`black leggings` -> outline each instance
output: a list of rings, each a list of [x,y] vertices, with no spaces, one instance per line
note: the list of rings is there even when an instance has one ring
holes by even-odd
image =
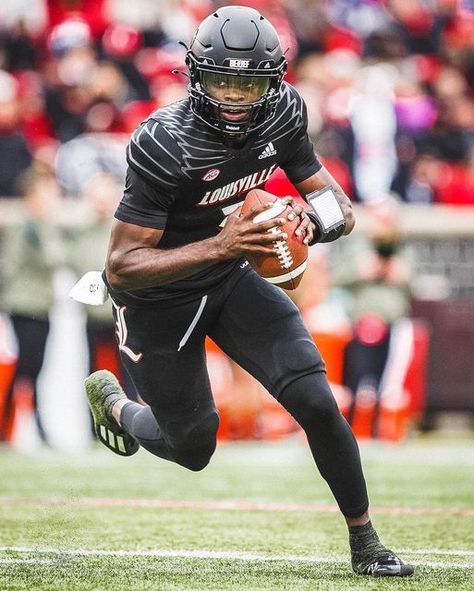
[[[122,424],[151,453],[194,470],[200,470],[206,466],[215,450],[218,416],[210,388],[205,356],[205,338],[208,334],[225,353],[255,377],[295,418],[306,432],[313,456],[321,473],[328,483],[343,513],[347,516],[359,516],[368,508],[367,494],[357,445],[350,429],[338,409],[326,379],[324,363],[305,326],[296,307],[282,291],[261,279],[252,271],[247,269],[237,272],[220,287],[183,304],[159,302],[150,310],[114,305],[122,357],[142,398],[150,407],[144,407],[132,403],[123,407]]]
[[[305,431],[312,454],[320,473],[327,482],[343,514],[348,517],[358,517],[368,509],[368,500],[365,482],[361,466],[358,447],[349,425],[340,413],[329,387],[324,373],[314,373],[299,378],[286,387],[278,400],[289,411]],[[150,407],[141,407],[136,404],[128,404],[123,409],[121,421],[126,430],[137,438],[142,446],[155,455],[175,462],[191,470],[201,470],[208,464],[215,449],[218,424],[218,415],[214,408],[210,408],[196,416],[193,422],[185,421],[175,426],[174,435],[174,442],[164,440]]]
[[[279,398],[280,403],[289,411],[305,431],[312,454],[319,471],[328,484],[343,514],[348,517],[358,517],[368,509],[368,499],[365,481],[362,470],[359,451],[355,438],[347,422],[340,413],[327,381],[324,373],[306,375],[288,386]]]

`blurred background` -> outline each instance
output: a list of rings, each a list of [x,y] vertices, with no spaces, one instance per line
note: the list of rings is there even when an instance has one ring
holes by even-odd
[[[353,201],[358,222],[352,236],[311,250],[311,264],[298,290],[289,294],[296,301],[327,363],[328,374],[341,409],[359,438],[399,442],[415,434],[447,429],[474,429],[474,14],[471,0],[261,0],[234,2],[190,0],[2,0],[0,14],[0,441],[28,450],[42,446],[79,451],[95,444],[83,393],[83,377],[96,368],[109,368],[120,376],[130,396],[137,396],[120,366],[114,347],[114,329],[109,306],[85,309],[68,297],[69,289],[84,272],[103,268],[112,215],[120,198],[126,165],[124,148],[133,129],[155,109],[186,96],[186,78],[171,71],[184,68],[184,50],[179,41],[189,42],[198,23],[216,8],[225,4],[251,5],[264,14],[277,28],[290,65],[286,80],[298,89],[308,104],[310,136],[321,159]],[[210,376],[221,415],[220,440],[279,439],[298,433],[297,427],[263,389],[208,342]],[[296,192],[279,169],[265,188],[282,197]]]

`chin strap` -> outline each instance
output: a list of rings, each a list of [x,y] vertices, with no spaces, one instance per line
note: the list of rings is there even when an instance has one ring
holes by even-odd
[[[331,242],[339,238],[345,232],[346,224],[344,214],[341,207],[331,186],[327,186],[322,189],[310,193],[305,196],[312,209],[306,212],[311,221],[316,227],[316,233],[309,245]]]

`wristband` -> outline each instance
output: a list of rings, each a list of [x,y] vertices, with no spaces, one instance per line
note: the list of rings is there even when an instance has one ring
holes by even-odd
[[[306,199],[312,209],[306,212],[311,221],[316,226],[318,233],[309,244],[310,246],[316,243],[325,243],[334,241],[342,235],[346,227],[345,217],[341,207],[331,186],[327,186],[322,189],[312,192],[306,195]]]

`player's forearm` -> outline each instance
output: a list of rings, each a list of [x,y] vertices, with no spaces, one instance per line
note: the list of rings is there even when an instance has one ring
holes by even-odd
[[[168,284],[186,278],[215,264],[225,259],[216,236],[202,241],[171,249],[165,249],[142,247],[125,252],[118,250],[109,252],[106,267],[107,280],[112,287],[117,290],[137,289]]]
[[[351,201],[350,200],[339,185],[336,183],[333,187],[334,193],[341,208],[344,215],[345,221],[346,223],[343,235],[347,235],[353,230],[355,223],[355,219]]]
[[[299,192],[304,198],[310,193],[326,187],[330,185],[341,208],[345,221],[344,236],[350,233],[354,227],[355,223],[355,219],[352,204],[350,200],[338,183],[325,167],[322,167],[319,171],[309,178],[296,185]]]

